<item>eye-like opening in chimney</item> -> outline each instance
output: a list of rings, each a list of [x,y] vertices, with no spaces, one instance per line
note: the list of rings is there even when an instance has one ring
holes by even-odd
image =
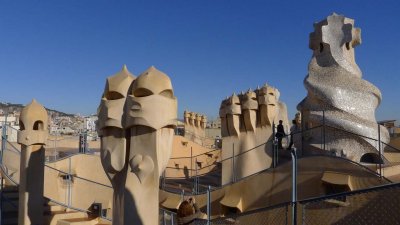
[[[44,126],[42,121],[38,120],[37,122],[36,120],[33,126],[33,130],[44,130]]]
[[[21,120],[19,121],[20,131],[21,131],[25,130],[25,126],[23,122]]]
[[[136,97],[144,97],[148,96],[153,95],[153,92],[151,90],[144,88],[138,88],[134,90],[133,91],[133,95]]]
[[[350,42],[346,42],[346,49],[349,50],[350,50]]]
[[[108,100],[116,100],[124,98],[124,97],[121,93],[114,91],[110,91],[108,92],[103,96]]]

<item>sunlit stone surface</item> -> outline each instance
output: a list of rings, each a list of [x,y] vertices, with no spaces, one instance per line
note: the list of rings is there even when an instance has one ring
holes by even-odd
[[[336,127],[355,134],[355,135],[327,127],[324,134],[323,129],[317,129],[304,135],[303,154],[324,153],[322,149],[325,137],[325,148],[329,153],[344,156],[357,161],[366,153],[378,153],[378,142],[371,139],[378,139],[378,125],[375,118],[375,111],[381,101],[381,93],[377,87],[362,78],[362,74],[355,61],[354,48],[361,43],[361,30],[354,27],[354,20],[339,15],[333,14],[326,19],[314,25],[315,31],[311,33],[309,46],[313,51],[313,55],[308,67],[309,73],[303,82],[309,94],[297,107],[302,113],[304,123],[302,128],[310,128],[323,124],[323,111],[325,111],[325,118],[324,123],[328,126]],[[382,141],[387,143],[389,139],[388,131],[382,126],[380,137]]]
[[[266,84],[254,91],[250,89],[238,95],[234,94],[222,101],[220,107],[219,113],[221,120],[221,132],[223,140],[222,149],[222,157],[224,160],[222,163],[222,184],[227,184],[235,179],[239,179],[250,175],[271,167],[272,163],[273,153],[272,139],[274,138],[273,134],[273,126],[278,124],[281,119],[287,134],[289,127],[286,104],[279,100],[280,91],[276,88]],[[232,161],[232,155],[236,157]]]

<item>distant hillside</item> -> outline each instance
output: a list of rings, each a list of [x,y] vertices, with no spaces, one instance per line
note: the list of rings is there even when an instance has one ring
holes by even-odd
[[[20,112],[24,106],[25,105],[10,103],[0,102],[0,111],[12,113],[13,112]],[[46,109],[49,113],[51,115],[56,117],[59,116],[73,117],[76,115],[66,113],[51,109],[46,108]]]

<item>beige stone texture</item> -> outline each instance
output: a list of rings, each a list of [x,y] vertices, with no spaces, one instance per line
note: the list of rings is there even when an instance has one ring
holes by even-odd
[[[298,112],[294,115],[296,116],[292,119],[296,121],[296,125],[293,130],[293,135],[292,133],[291,135],[292,130],[289,130],[288,134],[290,134],[291,141],[293,141],[293,145],[292,148],[295,147],[296,147],[298,151],[298,155],[302,155],[301,147],[302,145],[302,135],[301,131],[302,127],[301,122],[301,112]],[[292,125],[290,129],[292,129],[293,123],[290,124]]]
[[[158,215],[159,191],[159,179],[166,167],[172,152],[174,129],[177,119],[177,100],[173,93],[173,89],[170,79],[167,75],[152,66],[137,78],[130,89],[126,108],[127,114],[125,125],[129,130],[129,156],[128,161],[129,167],[125,185],[124,204],[124,209],[130,212],[124,214],[125,225],[134,222],[145,225],[153,225],[159,223]]]
[[[202,146],[196,143],[181,136],[174,136],[173,143],[173,151],[164,174],[167,178],[180,178],[184,177],[187,178],[198,175],[203,175],[215,169],[218,163],[221,159],[221,150],[213,150]]]
[[[325,171],[321,179],[323,182],[331,184],[342,185],[348,186],[350,190],[354,190],[354,188],[352,186],[351,179],[351,175],[349,174],[342,173],[329,171]]]
[[[103,209],[107,209],[107,216],[112,219],[113,215],[113,190],[111,182],[102,168],[101,158],[97,155],[81,154],[75,154],[56,161],[47,163],[44,169],[44,196],[54,200],[65,205],[70,205],[82,209],[86,209],[90,207],[92,203],[102,203]],[[207,168],[199,168],[198,175],[202,175],[213,169],[220,156],[220,150],[215,150],[210,153],[210,149],[201,146],[181,136],[174,136],[173,145],[173,151],[167,167],[174,167],[165,171],[166,176],[181,178],[185,176],[184,167],[190,168],[190,149],[193,149],[193,156],[197,156],[197,162],[201,162],[202,166]],[[19,169],[20,155],[17,151],[5,151],[4,162],[5,170],[12,180],[19,183]],[[66,215],[59,215],[55,216],[53,222],[58,218],[76,218],[81,216],[69,213]],[[72,182],[65,178],[67,174],[72,174]],[[13,182],[5,178],[6,185],[13,185]],[[192,168],[196,167],[196,160],[192,160]],[[179,163],[179,169],[174,168],[175,163]],[[12,149],[12,146],[8,146],[7,149]],[[14,169],[9,166],[18,166]],[[194,172],[189,176],[195,176]]]
[[[280,92],[277,89],[266,84],[255,91],[250,90],[239,95],[234,94],[230,97],[222,101],[220,108],[221,130],[223,140],[222,143],[222,184],[225,184],[268,168],[272,165],[272,154],[273,124],[277,125],[279,120],[283,120],[283,124],[287,133],[289,124],[288,122],[286,105],[279,101]],[[236,157],[232,160],[233,155]]]
[[[88,209],[92,203],[101,203],[105,209],[111,206],[109,210],[111,212],[113,200],[113,188],[111,187],[113,180],[109,180],[108,175],[102,168],[102,163],[100,157],[96,155],[78,154],[55,162],[47,163],[45,168],[44,193],[45,197],[49,198],[66,205],[70,205],[82,209]],[[72,174],[72,181],[65,179],[67,174]]]
[[[61,152],[71,154],[80,152],[79,151],[79,136],[63,135],[59,136],[49,135],[49,137],[46,142],[46,156],[49,155],[53,155],[55,151],[57,152]],[[89,140],[87,141],[89,149],[92,151],[99,151],[101,142],[100,139],[96,139],[98,140]]]
[[[212,218],[220,216],[227,212],[227,208],[236,208],[239,212],[244,212],[291,201],[292,181],[291,177],[292,165],[290,161],[278,167],[270,169],[255,175],[251,176],[212,192]],[[321,156],[315,156],[311,157],[298,159],[298,199],[304,199],[326,195],[328,192],[324,183],[339,184],[347,185],[350,190],[357,190],[389,183],[389,181],[379,178],[373,171],[341,158]],[[180,195],[166,192],[160,190],[160,202],[163,207],[171,209],[176,209],[179,205],[181,201]],[[206,193],[201,195],[194,195],[200,207],[206,207],[207,201]],[[246,224],[251,224],[248,220]]]
[[[184,113],[184,120],[185,132],[184,136],[188,139],[192,141],[201,145],[205,145],[204,144],[206,137],[205,132],[207,121],[207,117],[204,115],[198,113],[192,112],[185,110]]]
[[[44,147],[48,133],[47,126],[48,119],[47,112],[43,106],[39,104],[36,100],[32,100],[32,102],[23,108],[20,115],[20,130],[17,138],[18,142],[21,146],[20,170],[19,185],[19,196],[18,225],[43,225],[43,212],[44,200],[43,196],[44,170]]]
[[[69,213],[60,213],[53,215],[52,216],[52,217],[48,224],[51,225],[63,225],[72,224],[67,222],[72,222],[71,219],[80,218],[87,218],[87,214],[82,212],[71,212]],[[84,224],[82,220],[80,225],[85,225],[88,223],[85,223]],[[77,222],[76,220],[75,222]]]
[[[18,143],[6,143],[6,148],[7,150],[2,151],[2,164],[3,168],[10,178],[14,181],[19,182],[20,178],[20,161],[21,157],[20,152],[20,147],[16,149],[14,149],[17,144]],[[5,185],[12,186],[13,182],[9,179],[5,179]]]
[[[244,212],[254,209],[279,203],[290,200],[291,188],[291,161],[274,169],[270,169],[266,171],[241,180],[237,183],[212,192],[212,217],[218,217],[226,212],[227,207],[235,207]],[[323,181],[325,174],[331,174],[335,173],[342,177],[349,177],[349,186],[351,190],[356,190],[387,183],[387,181],[380,179],[370,171],[358,165],[343,159],[319,156],[314,157],[299,159],[299,199],[321,196],[327,193],[323,185]],[[100,157],[93,155],[78,154],[71,157],[47,164],[45,168],[45,190],[44,195],[67,205],[68,200],[66,197],[67,184],[62,177],[64,173],[48,168],[50,167],[67,172],[70,170],[73,175],[110,186],[111,184],[105,172],[103,172]],[[71,205],[77,207],[85,209],[89,207],[93,202],[102,203],[103,207],[112,210],[112,188],[101,188],[100,185],[91,184],[84,182],[76,182],[77,178],[74,178],[72,184]],[[170,209],[174,209],[179,206],[182,197],[178,194],[173,194],[161,190],[159,199],[161,206]],[[207,200],[206,195],[196,195],[196,200],[202,208],[204,213]],[[343,179],[328,179],[329,183],[335,183],[342,182]],[[72,217],[57,215],[52,222],[57,218],[70,218]],[[182,147],[180,150],[184,153],[187,153],[187,148]],[[172,156],[178,156],[182,153],[175,153],[176,147]],[[173,142],[182,145],[178,142],[184,139],[177,139]],[[196,144],[189,141],[188,146]]]
[[[123,205],[125,189],[125,182],[127,174],[127,161],[128,157],[126,128],[123,122],[125,115],[126,100],[128,96],[128,92],[135,78],[128,70],[126,66],[123,66],[122,70],[118,73],[107,78],[105,89],[98,110],[98,122],[97,126],[98,134],[101,140],[100,151],[100,155],[103,167],[107,174],[110,180],[114,190],[113,199],[113,218],[116,218],[113,222],[114,225],[120,225],[124,224],[124,205]]]
[[[125,65],[120,72],[112,76],[107,78],[106,86],[98,110],[98,133],[101,138],[101,157],[103,161],[103,165],[108,173],[110,173],[110,178],[112,178],[113,174],[122,170],[125,164],[126,152],[126,147],[125,130],[122,124],[124,110],[126,99],[128,94],[128,90],[135,78],[127,69]]]
[[[135,80],[125,67],[122,71],[108,79],[104,95],[98,111],[99,116],[98,129],[101,140],[101,152],[102,164],[110,179],[114,190],[113,213],[113,224],[129,224],[133,223],[144,224],[156,224],[158,212],[158,198],[159,178],[166,167],[172,151],[174,129],[177,119],[177,100],[173,93],[171,81],[167,75],[153,67],[145,71]]]

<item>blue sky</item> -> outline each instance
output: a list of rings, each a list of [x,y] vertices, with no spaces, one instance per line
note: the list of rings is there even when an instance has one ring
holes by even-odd
[[[377,119],[400,119],[400,44],[400,1],[238,1],[234,0],[128,1],[79,0],[59,1],[26,1],[0,0],[0,101],[27,104],[33,97],[47,107],[71,113],[91,114],[96,112],[105,83],[105,78],[119,71],[124,63],[135,76],[153,65],[170,76],[178,99],[180,118],[184,109],[204,113],[214,119],[217,115],[220,102],[225,96],[267,83],[278,88],[281,93],[281,100],[287,104],[290,118],[294,115],[297,104],[307,95],[302,81],[307,73],[307,66],[312,53],[308,46],[308,36],[313,30],[313,23],[322,20],[333,12],[355,19],[356,26],[362,29],[362,44],[356,48],[356,60],[363,73],[363,78],[373,83],[382,91],[383,101],[377,112]]]

